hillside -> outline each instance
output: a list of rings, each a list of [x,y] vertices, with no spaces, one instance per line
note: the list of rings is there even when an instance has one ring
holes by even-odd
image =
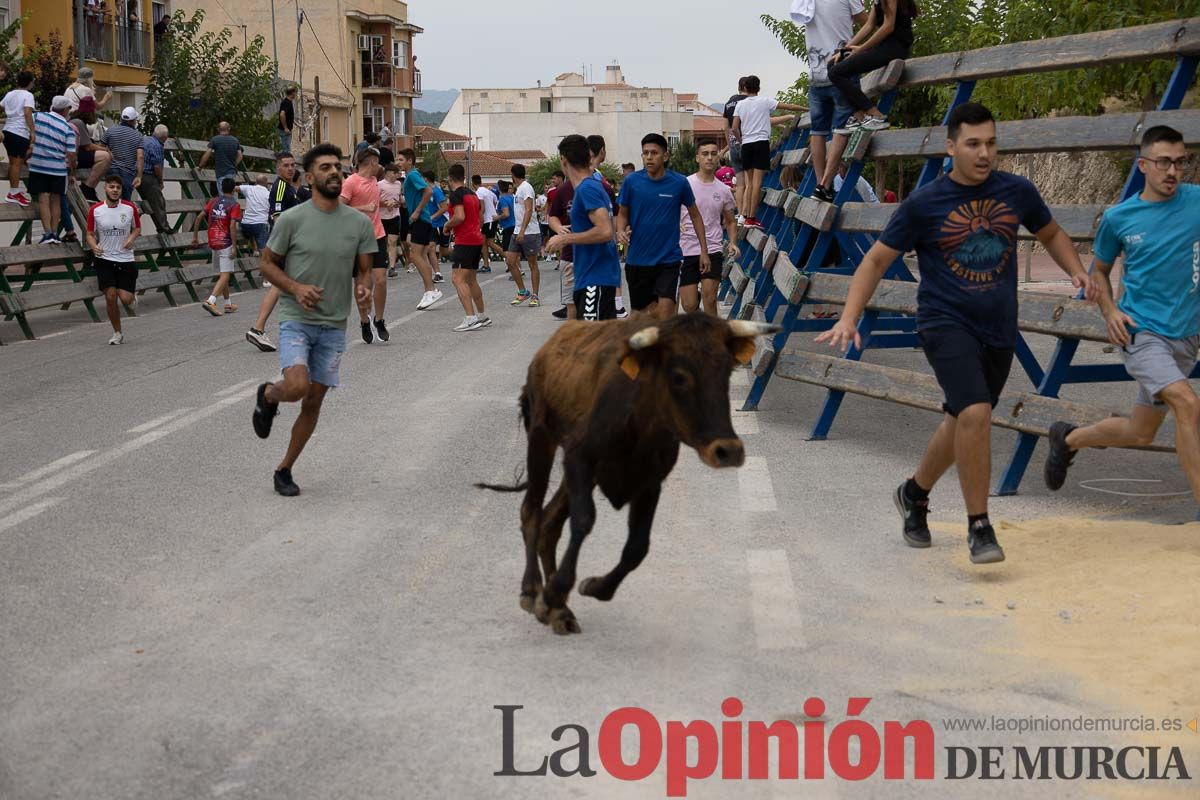
[[[437,112],[443,114],[448,111],[460,93],[457,89],[438,90],[434,89],[424,89],[422,96],[414,100],[414,108],[426,112]]]

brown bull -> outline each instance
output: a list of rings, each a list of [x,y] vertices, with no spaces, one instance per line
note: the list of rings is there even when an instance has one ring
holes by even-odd
[[[565,601],[575,584],[578,553],[596,518],[593,489],[597,485],[617,510],[629,503],[628,537],[619,563],[607,575],[584,579],[578,591],[599,600],[610,601],[623,579],[638,566],[648,552],[650,532],[663,481],[675,466],[681,442],[695,449],[706,464],[715,468],[742,466],[744,449],[731,424],[728,381],[735,363],[747,364],[755,351],[754,337],[778,329],[758,323],[722,320],[708,315],[690,314],[657,323],[642,315],[624,321],[566,323],[534,356],[519,403],[527,437],[527,483],[513,487],[483,486],[502,491],[526,491],[520,515],[526,554],[526,568],[521,587],[521,606],[562,635],[581,631]],[[552,499],[543,507],[557,447],[564,448],[564,478]],[[560,566],[556,564],[556,546],[568,517],[572,532]]]

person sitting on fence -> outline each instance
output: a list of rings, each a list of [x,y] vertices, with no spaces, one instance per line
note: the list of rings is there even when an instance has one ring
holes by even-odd
[[[832,187],[837,165],[840,161],[850,135],[860,129],[873,132],[887,129],[890,125],[882,112],[863,92],[857,81],[861,75],[885,66],[894,60],[908,58],[913,44],[913,20],[921,13],[916,0],[877,0],[869,18],[846,46],[831,59],[827,77],[855,111],[843,127],[837,129],[830,145],[822,179],[814,191],[813,196],[828,203],[834,201]]]
[[[75,129],[65,118],[70,102],[62,95],[52,98],[51,111],[34,113],[34,133],[29,166],[28,189],[37,199],[40,218],[44,232],[38,244],[62,244],[57,232],[62,219],[62,199],[68,185],[74,183],[76,167],[76,142]]]
[[[109,128],[105,133],[103,141],[108,147],[112,155],[112,171],[121,176],[125,183],[121,199],[130,200],[134,190],[140,187],[145,160],[144,137],[135,127],[139,116],[135,108],[131,106],[123,109],[120,124]]]
[[[1050,427],[1050,452],[1045,465],[1045,480],[1049,490],[1061,489],[1076,451],[1086,448],[1145,446],[1152,443],[1169,409],[1175,418],[1176,453],[1196,500],[1200,504],[1200,400],[1189,382],[1200,351],[1200,186],[1181,182],[1192,163],[1181,133],[1163,125],[1145,131],[1137,165],[1146,178],[1143,192],[1105,211],[1094,245],[1097,299],[1113,343],[1121,347],[1127,372],[1139,384],[1136,402],[1129,417],[1112,417],[1082,428],[1061,420]],[[1123,255],[1123,292],[1119,303],[1115,303],[1109,275],[1119,255]]]
[[[112,158],[111,153],[104,144],[93,141],[88,128],[96,122],[95,101],[93,97],[84,97],[77,109],[72,114],[70,122],[75,129],[77,138],[77,167],[91,170],[80,186],[81,192],[92,203],[100,202],[96,189],[102,180],[108,173]]]
[[[221,316],[222,312],[217,303],[218,296],[224,297],[224,313],[237,312],[237,306],[231,302],[229,286],[230,279],[236,267],[237,222],[241,217],[241,209],[234,194],[235,182],[233,176],[222,179],[221,188],[222,194],[209,200],[202,215],[197,215],[193,227],[192,247],[198,247],[198,230],[201,219],[207,220],[207,242],[212,255],[213,262],[219,269],[219,278],[207,300],[201,306],[213,316]]]
[[[240,165],[243,159],[243,150],[239,140],[231,132],[231,127],[230,123],[223,121],[218,124],[218,135],[211,138],[206,150],[197,166],[197,170],[203,170],[210,160],[215,161],[216,183],[217,190],[223,185],[223,179],[227,177],[235,179]]]
[[[142,210],[151,217],[159,234],[165,234],[171,232],[171,225],[167,216],[166,203],[162,190],[165,159],[164,145],[170,133],[167,125],[159,124],[154,127],[153,135],[143,137],[144,162],[138,192],[142,199]]]
[[[3,131],[4,145],[8,160],[8,175],[11,189],[6,196],[6,202],[28,207],[30,203],[29,197],[19,190],[21,169],[29,154],[34,136],[34,127],[33,120],[36,109],[35,99],[30,90],[35,79],[30,71],[22,71],[17,74],[17,88],[8,92],[0,102],[6,115]]]
[[[93,265],[99,288],[105,296],[107,315],[114,332],[108,345],[121,345],[124,341],[120,310],[117,304],[118,299],[129,308],[136,307],[136,287],[138,270],[134,262],[134,243],[141,233],[140,215],[137,208],[121,197],[124,179],[115,173],[106,176],[104,185],[105,202],[93,204],[88,213],[86,227],[86,244],[94,254]]]
[[[86,67],[79,69],[77,79],[66,90],[64,95],[70,103],[70,108],[73,113],[85,97],[91,97],[95,103],[94,112],[98,114],[106,107],[113,97],[112,90],[105,90],[103,97],[98,98],[95,83],[93,69]]]
[[[1078,288],[1089,289],[1089,278],[1067,234],[1055,221],[1035,186],[1028,179],[994,169],[997,153],[995,120],[990,111],[976,102],[959,105],[949,116],[947,148],[954,161],[951,173],[914,192],[901,205],[856,270],[841,320],[815,340],[844,349],[851,343],[862,351],[858,323],[881,278],[904,253],[916,250],[921,278],[918,292],[917,327],[919,340],[945,397],[943,421],[929,443],[918,470],[895,491],[893,499],[903,519],[903,538],[910,547],[927,548],[931,543],[927,520],[929,491],[952,465],[956,465],[968,516],[968,542],[971,562],[981,565],[1005,560],[988,517],[991,413],[999,399],[1011,367],[1017,339],[1017,238],[1021,224],[1033,234]]]

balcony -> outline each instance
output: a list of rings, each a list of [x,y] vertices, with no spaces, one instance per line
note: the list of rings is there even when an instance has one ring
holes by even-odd
[[[361,64],[361,85],[364,91],[375,89],[390,91],[394,86],[393,73],[393,66],[389,63],[366,62]]]
[[[151,32],[149,27],[141,23],[119,23],[116,27],[117,64],[140,67],[150,67],[150,49]]]
[[[112,63],[113,59],[114,26],[105,18],[89,14],[84,24],[84,55],[87,60],[108,63]]]
[[[108,14],[89,13],[84,21],[83,32],[83,53],[86,60],[93,62],[145,68],[150,68],[152,49],[151,44],[152,34],[149,26],[136,22],[129,22],[119,19],[115,20]]]

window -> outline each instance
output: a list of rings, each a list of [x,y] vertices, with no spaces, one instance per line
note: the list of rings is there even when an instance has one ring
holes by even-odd
[[[407,51],[408,43],[402,40],[392,39],[392,63],[394,68],[401,69],[408,69],[408,53]]]
[[[324,112],[322,115],[321,126],[321,141],[326,142],[330,141],[330,117],[328,112]]]
[[[352,57],[350,64],[350,68],[349,72],[351,79],[351,86],[357,86],[357,73],[358,71],[354,60]]]
[[[594,98],[588,97],[588,113],[594,113]]]
[[[614,103],[614,110],[617,112],[621,112],[624,110],[622,102],[618,101]]]
[[[410,123],[410,110],[403,108],[393,108],[393,133],[398,136],[411,136]]]
[[[542,98],[540,102],[541,110],[542,113],[553,113],[553,104],[552,99],[548,98]]]
[[[519,92],[519,97],[523,99],[528,97],[526,92]]]
[[[504,113],[512,113],[514,109],[514,104],[510,102],[504,104]]]
[[[161,2],[160,0],[155,0],[152,4],[152,23],[158,23],[163,17],[168,15],[165,2]],[[11,0],[2,0],[0,4],[6,7]]]

